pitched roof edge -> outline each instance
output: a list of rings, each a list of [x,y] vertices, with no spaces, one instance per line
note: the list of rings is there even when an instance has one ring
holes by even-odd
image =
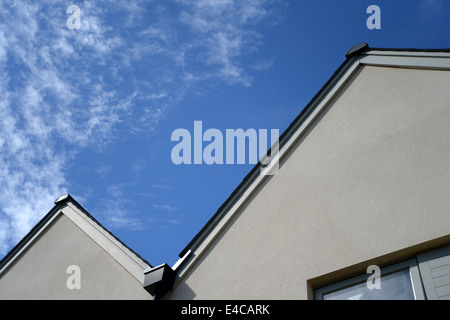
[[[279,137],[279,149],[281,150],[287,139],[288,133],[290,133],[294,126],[297,126],[301,119],[306,119],[313,109],[312,106],[315,101],[322,95],[327,87],[332,84],[345,67],[351,64],[356,60],[357,54],[350,54],[346,59],[338,68],[329,79],[321,88],[305,107],[302,110],[299,114]],[[261,161],[256,164],[233,191],[221,206],[220,206],[215,213],[189,243],[179,254],[180,258],[184,257],[186,253],[190,250],[192,246],[203,234],[206,230],[210,228],[212,223],[216,220],[223,210],[245,185],[254,177],[256,172],[262,167]],[[272,151],[269,147],[268,154]],[[361,49],[358,54],[362,52]]]
[[[344,61],[310,101],[302,110],[300,113],[280,136],[279,141],[279,146],[280,150],[290,138],[295,130],[305,121],[314,110],[317,102],[338,79],[345,69],[349,68],[361,57],[368,54],[372,51],[415,52],[427,52],[436,53],[440,52],[449,53],[450,49],[426,49],[404,48],[372,48],[366,43],[362,43],[354,46],[346,52]],[[263,166],[259,161],[251,170],[229,196],[202,228],[179,254],[180,258],[184,257],[190,250],[194,250],[195,244],[201,242],[207,237],[209,233],[220,221],[226,213],[226,208],[245,191],[245,188],[252,183],[257,176],[256,172]],[[188,259],[180,263],[185,264]],[[267,152],[270,153],[271,149]]]
[[[349,50],[346,52],[345,57],[349,58],[350,57],[353,55],[361,53],[361,52],[366,50],[369,49],[369,45],[366,43],[361,43],[354,46]]]
[[[64,203],[58,203],[37,223],[35,225],[12,249],[6,254],[0,262],[0,279],[2,274],[6,270],[3,270],[4,268],[20,251],[39,231],[53,216],[57,212],[63,207]]]
[[[434,53],[443,52],[448,53],[450,52],[450,48],[436,49],[438,48],[432,49],[410,48],[385,48],[373,47],[369,47],[368,46],[369,50],[380,51],[384,51],[403,52],[413,52],[411,53],[418,52],[427,52]]]
[[[116,237],[112,232],[107,229],[90,214],[69,194],[64,194],[55,200],[55,204],[53,208],[42,218],[36,224],[10,251],[6,254],[0,262],[0,277],[1,279],[1,274],[10,269],[8,268],[4,269],[8,264],[16,255],[20,253],[21,249],[27,245],[29,241],[33,239],[35,235],[37,235],[41,229],[43,227],[52,219],[55,214],[59,212],[69,203],[73,205],[83,213],[87,217],[122,245],[140,260],[151,268],[154,266],[146,260]]]
[[[97,220],[82,206],[69,194],[64,194],[58,198],[55,202],[55,204],[71,202],[74,205],[81,211],[89,218],[106,232],[128,250],[141,260],[151,268],[155,267],[154,266],[128,246],[117,237]]]

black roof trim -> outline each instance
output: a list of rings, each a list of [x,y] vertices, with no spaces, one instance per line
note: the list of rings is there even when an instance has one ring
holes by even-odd
[[[143,288],[153,296],[155,300],[160,300],[171,290],[172,290],[176,275],[175,271],[171,267],[164,263],[164,264],[153,268],[145,273]]]
[[[302,110],[298,116],[294,119],[284,132],[280,135],[279,140],[279,149],[281,149],[285,143],[285,138],[287,134],[296,124],[300,119],[304,119],[313,111],[311,107],[313,103],[324,91],[326,87],[333,82],[335,78],[348,63],[353,60],[357,56],[351,56],[346,59],[339,67],[330,78],[322,87],[310,101]],[[180,252],[179,256],[180,258],[184,256],[196,240],[198,240],[203,232],[207,229],[218,216],[223,208],[225,207],[238,192],[247,182],[254,173],[255,171],[259,170],[262,165],[259,161],[244,178],[241,182],[225,201],[218,209],[215,213],[207,222],[204,226],[194,237],[184,249]],[[271,150],[270,148],[267,153],[270,154]]]
[[[54,214],[55,213],[60,210],[63,205],[63,203],[58,203],[24,236],[4,257],[0,262],[0,269],[2,269],[15,254],[36,234],[41,227],[41,226],[46,224],[46,223]]]
[[[354,54],[357,54],[365,50],[369,49],[369,45],[366,43],[362,43],[354,46],[349,50],[347,52],[345,55],[347,58]]]
[[[406,52],[432,52],[430,53],[437,52],[446,52],[446,53],[450,52],[450,48],[446,49],[442,49],[438,48],[433,49],[407,48],[374,48],[370,47],[367,43],[364,42],[356,45],[346,52],[345,56],[348,58],[355,54],[361,54],[367,50],[382,51]]]
[[[312,105],[322,94],[325,90],[335,79],[345,66],[351,63],[367,50],[382,51],[416,52],[450,52],[450,49],[433,49],[389,48],[372,48],[366,43],[361,43],[351,48],[346,54],[346,59],[310,101],[302,110],[298,116],[294,119],[284,132],[279,136],[279,149],[281,149],[285,143],[285,139],[288,133],[298,122],[302,123],[313,110]],[[187,252],[191,249],[191,247],[212,224],[221,213],[222,210],[229,204],[232,199],[248,181],[255,171],[260,169],[262,165],[260,161],[251,170],[229,196],[202,228],[179,254],[180,258],[184,257]],[[268,152],[270,155],[270,148]]]
[[[153,267],[147,260],[142,257],[118,238],[110,231],[106,228],[88,212],[69,194],[64,194],[55,201],[55,204],[70,202],[71,202],[81,211],[87,216],[94,222],[125,247],[150,267],[153,268]]]
[[[62,196],[55,201],[55,203],[63,197],[66,197],[61,201],[67,202],[67,201],[71,202],[79,209],[85,214],[93,221],[97,224],[116,240],[120,243],[150,267],[153,268],[154,266],[128,246],[117,237],[110,231],[106,228],[82,207],[73,197],[68,194]]]
[[[450,52],[450,48],[440,49],[430,49],[410,48],[370,48],[370,50],[379,51],[386,51],[405,52],[443,52],[448,53]]]

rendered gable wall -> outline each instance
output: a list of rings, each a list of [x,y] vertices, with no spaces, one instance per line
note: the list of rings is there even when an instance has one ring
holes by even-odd
[[[61,213],[56,220],[32,246],[0,280],[0,299],[153,299],[153,297],[144,290],[141,283],[117,262],[103,249],[68,218]],[[72,274],[67,272],[67,268],[72,265],[80,266],[81,289],[68,289],[66,282]]]
[[[339,276],[344,276],[351,266],[359,266],[354,271],[362,272],[365,262],[378,263],[389,263],[445,243],[449,238],[450,174],[450,71],[365,66],[361,66],[281,162],[279,172],[265,181],[235,215],[230,222],[192,266],[183,275],[167,298],[174,299],[306,299],[311,297],[310,281],[345,269]],[[194,249],[191,259],[197,258]]]

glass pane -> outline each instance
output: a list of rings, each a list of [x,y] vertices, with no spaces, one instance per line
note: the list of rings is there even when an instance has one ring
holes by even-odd
[[[414,300],[414,294],[410,277],[409,268],[401,271],[389,274],[380,278],[381,289],[369,289],[366,282],[359,283],[346,288],[342,289],[323,295],[324,300]]]

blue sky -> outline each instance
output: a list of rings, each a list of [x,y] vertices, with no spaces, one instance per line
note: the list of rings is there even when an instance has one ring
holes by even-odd
[[[396,48],[450,48],[450,2],[446,0],[313,0],[238,0],[64,1],[2,0],[0,7],[0,259],[52,208],[54,200],[64,193],[70,193],[99,221],[130,247],[153,264],[175,264],[180,252],[227,198],[254,165],[174,165],[171,159],[171,150],[177,143],[170,140],[173,130],[184,128],[192,132],[194,121],[202,121],[204,129],[279,129],[281,134],[345,59],[344,53],[357,43],[368,42],[371,47]],[[381,30],[370,30],[366,27],[367,7],[376,4],[381,8]],[[80,7],[81,29],[68,30],[66,22],[70,15],[65,11],[71,4]]]

